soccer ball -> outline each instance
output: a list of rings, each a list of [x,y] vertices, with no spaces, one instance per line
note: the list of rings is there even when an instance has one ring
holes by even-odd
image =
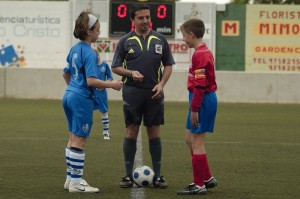
[[[150,167],[146,166],[141,166],[136,168],[133,173],[133,179],[136,184],[141,187],[145,187],[150,186],[153,182],[154,172]]]

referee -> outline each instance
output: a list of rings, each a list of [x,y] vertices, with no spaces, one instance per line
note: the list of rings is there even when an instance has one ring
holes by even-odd
[[[123,148],[126,176],[121,179],[120,188],[129,188],[133,186],[132,174],[136,150],[137,139],[142,119],[144,127],[146,126],[149,142],[149,149],[151,156],[153,169],[155,173],[153,181],[153,186],[157,188],[167,188],[167,183],[160,173],[161,165],[162,147],[160,137],[160,125],[164,124],[164,97],[163,88],[167,82],[172,72],[172,65],[175,64],[173,57],[169,48],[169,44],[164,36],[150,29],[151,18],[150,13],[150,7],[144,4],[136,4],[131,8],[130,17],[135,29],[122,37],[119,42],[116,49],[111,67],[113,72],[123,77],[124,86],[122,91],[123,101],[123,106],[124,118],[126,126],[125,136],[123,144]]]

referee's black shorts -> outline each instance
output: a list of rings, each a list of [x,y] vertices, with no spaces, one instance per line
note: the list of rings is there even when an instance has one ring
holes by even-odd
[[[122,90],[123,102],[123,109],[126,127],[132,124],[140,125],[143,118],[143,125],[149,127],[154,126],[158,126],[164,124],[164,96],[158,99],[150,99],[155,93],[151,89],[145,88],[141,88],[125,85],[124,85]]]

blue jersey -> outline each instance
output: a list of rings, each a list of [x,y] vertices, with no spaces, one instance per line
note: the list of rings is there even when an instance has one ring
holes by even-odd
[[[70,51],[67,57],[68,66],[64,68],[64,72],[71,74],[71,79],[64,95],[63,100],[63,107],[68,121],[68,125],[69,131],[78,136],[87,138],[90,134],[93,121],[93,115],[94,101],[92,97],[92,88],[88,87],[87,83],[86,78],[92,77],[96,78],[97,74],[97,63],[98,59],[96,54],[89,44],[84,42],[80,42],[73,46]]]
[[[108,110],[108,101],[107,92],[105,88],[101,89],[98,89],[94,88],[95,100],[95,105],[94,109],[98,109],[102,112],[107,112]],[[113,80],[112,73],[109,66],[106,62],[102,62],[97,68],[98,70],[97,75],[97,79],[99,79],[103,81],[111,81]]]
[[[84,42],[79,42],[79,43],[72,47],[67,57],[68,66],[64,68],[64,72],[69,73],[70,73],[72,77],[66,90],[69,91],[74,92],[85,97],[91,97],[92,92],[91,88],[88,87],[86,80],[86,78],[91,77],[97,77],[97,64],[98,60],[97,55],[93,50],[90,45]]]
[[[112,73],[109,66],[106,62],[103,61],[100,65],[99,64],[97,68],[98,70],[97,75],[97,79],[103,80],[104,81],[108,80],[111,81],[113,80]]]

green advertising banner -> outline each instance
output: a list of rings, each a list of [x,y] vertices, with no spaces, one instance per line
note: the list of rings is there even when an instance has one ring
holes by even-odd
[[[299,73],[300,71],[300,6],[290,5],[247,5],[246,10],[246,20],[247,24],[246,29],[246,45],[245,70],[251,72],[282,72]]]
[[[245,23],[246,25],[245,17],[246,5],[234,4],[227,4],[225,10],[217,12],[217,21],[216,44],[216,69],[220,71],[245,71]]]

